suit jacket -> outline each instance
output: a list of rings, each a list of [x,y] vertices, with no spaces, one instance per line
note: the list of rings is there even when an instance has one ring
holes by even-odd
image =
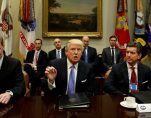
[[[104,48],[102,52],[102,58],[103,62],[107,69],[112,66],[112,60],[111,51],[110,47],[106,47],[108,48]],[[120,63],[118,62],[122,61],[122,54],[121,49],[117,48],[115,48],[115,51],[116,63]]]
[[[50,90],[49,91],[48,86],[47,79],[43,80],[46,81],[42,84],[45,85],[42,87],[47,87],[45,90],[45,93],[50,95],[53,94],[55,95],[58,94],[56,95],[63,94],[61,95],[66,94],[67,88],[67,58],[61,58],[63,59],[58,59],[53,61],[50,65],[56,68],[57,70],[57,76],[55,80],[56,88],[52,90]],[[89,95],[93,95],[94,91],[94,75],[91,70],[91,67],[87,64],[83,63],[85,62],[80,61],[78,65],[77,79],[76,82],[76,92],[85,92]]]
[[[2,93],[6,91],[7,90],[9,90],[13,92],[13,98],[19,97],[24,95],[25,93],[25,82],[24,82],[22,70],[20,61],[16,59],[6,56],[4,56],[2,64],[0,71],[0,93]]]
[[[56,49],[54,49],[48,52],[48,60],[51,61],[57,58],[56,55]],[[65,57],[65,50],[64,49],[65,48],[61,49],[61,54],[62,58]]]
[[[121,63],[117,64],[112,67],[112,70],[110,74],[108,79],[105,82],[104,87],[104,91],[110,94],[128,94],[129,92],[129,83],[128,70],[126,62]],[[149,67],[146,66],[141,64],[138,64],[138,88],[140,91],[147,90],[149,86],[151,89],[151,72],[149,68]]]
[[[41,50],[39,54],[39,55],[37,63],[37,71],[44,75],[44,72],[47,65],[48,64],[47,53],[42,50]],[[34,56],[35,50],[32,50],[28,52],[26,58],[25,63],[33,63]]]
[[[95,48],[88,46],[87,50],[88,52],[88,63],[91,63],[89,64],[95,65],[96,64],[97,56],[97,52]],[[81,60],[85,61],[84,60],[84,52],[81,57]]]

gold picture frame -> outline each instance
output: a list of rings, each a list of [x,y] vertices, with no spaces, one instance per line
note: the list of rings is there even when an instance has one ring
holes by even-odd
[[[93,28],[91,29],[89,25],[89,30],[85,29],[83,28],[85,27],[83,27],[77,31],[76,30],[70,31],[68,30],[72,30],[70,26],[67,29],[67,25],[63,25],[66,26],[63,30],[64,31],[57,31],[56,32],[57,28],[55,29],[54,23],[53,25],[51,24],[50,26],[50,21],[51,23],[55,21],[56,22],[58,22],[53,19],[55,19],[57,19],[54,17],[58,17],[58,13],[56,16],[56,14],[52,14],[51,11],[52,10],[50,6],[49,5],[50,3],[48,2],[53,2],[48,0],[43,0],[43,14],[42,35],[44,38],[49,37],[81,37],[85,35],[89,36],[90,37],[95,37],[97,38],[102,37],[102,0],[96,0],[96,10],[95,15],[96,13],[96,19],[94,27],[94,30]],[[64,15],[63,13],[59,13],[59,17],[58,19],[60,20],[62,15],[63,17],[67,16],[69,20],[69,16],[70,18],[72,17],[68,15],[70,14],[66,14]],[[83,20],[85,16],[76,15],[76,18],[83,18]],[[60,0],[56,1],[58,0],[54,1],[56,2],[55,4],[57,3],[58,7],[60,7],[58,3],[57,2]],[[74,4],[76,0],[73,0],[73,4]],[[64,24],[66,23],[62,23],[61,25]],[[51,13],[51,17],[49,16]],[[51,20],[52,18],[53,20],[52,22]],[[83,23],[82,26],[84,26],[83,24],[85,23]],[[58,26],[61,27],[59,24]],[[93,11],[95,11],[94,8]],[[88,26],[86,25],[85,25],[86,27]],[[86,2],[85,5],[87,2],[86,0]],[[75,18],[75,13],[74,16]],[[92,19],[92,14],[91,17]],[[87,18],[88,20],[88,15]],[[69,0],[71,1],[72,1],[72,0]],[[86,5],[85,7],[87,7]],[[91,26],[93,26],[92,24]],[[60,29],[59,27],[58,29]],[[91,1],[92,3],[92,0]],[[78,22],[78,19],[77,20]]]

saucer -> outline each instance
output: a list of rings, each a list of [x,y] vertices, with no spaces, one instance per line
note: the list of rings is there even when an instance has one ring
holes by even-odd
[[[121,103],[120,101],[120,105],[126,108],[136,108],[137,107],[137,103],[136,103],[132,106],[127,106],[126,101],[122,101]]]

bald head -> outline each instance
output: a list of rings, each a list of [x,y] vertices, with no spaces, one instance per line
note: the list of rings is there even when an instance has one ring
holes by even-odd
[[[87,47],[89,44],[89,37],[87,36],[83,36],[82,39],[82,41],[84,45],[84,47]]]
[[[61,50],[61,40],[59,38],[55,38],[54,40],[54,44],[55,48],[59,50],[60,48]]]

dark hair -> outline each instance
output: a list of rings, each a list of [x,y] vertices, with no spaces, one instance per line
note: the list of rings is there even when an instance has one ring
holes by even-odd
[[[115,38],[117,42],[117,37],[114,35],[113,35],[109,37],[109,40],[111,40],[111,38]]]
[[[140,54],[141,54],[142,50],[142,47],[140,43],[136,42],[133,42],[133,41],[129,43],[128,42],[127,47],[136,47],[137,49],[137,53]]]
[[[35,41],[38,40],[40,40],[42,45],[42,39],[36,38],[38,39],[35,39]]]

